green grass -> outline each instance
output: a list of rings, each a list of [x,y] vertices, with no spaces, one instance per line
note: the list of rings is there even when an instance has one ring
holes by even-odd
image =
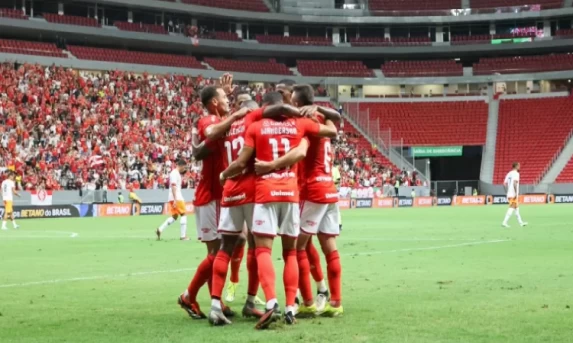
[[[34,220],[20,221],[21,229],[0,233],[0,342],[290,342],[571,342],[573,321],[573,223],[570,206],[565,205],[523,207],[520,212],[531,225],[521,229],[512,217],[513,227],[509,230],[499,227],[506,207],[447,208],[372,210],[356,210],[343,212],[344,231],[338,242],[343,264],[343,299],[345,313],[343,318],[302,320],[295,326],[260,332],[253,330],[253,322],[239,318],[229,327],[210,327],[206,321],[192,321],[176,304],[176,298],[186,287],[196,267],[204,255],[204,246],[194,241],[181,243],[178,239],[178,224],[168,228],[165,241],[155,242],[153,230],[164,218],[157,217],[102,218]],[[199,298],[204,311],[209,308],[208,292],[203,290]],[[242,270],[239,292],[246,292],[246,272]],[[277,243],[274,255],[281,276],[280,248]],[[240,296],[232,306],[239,311],[245,296]],[[278,294],[283,295],[282,283],[278,281]],[[69,238],[74,231],[79,236]]]

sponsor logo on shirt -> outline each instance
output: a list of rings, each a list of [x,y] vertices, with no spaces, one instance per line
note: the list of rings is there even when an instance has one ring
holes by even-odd
[[[318,178],[317,176],[315,180],[318,182],[328,182],[333,180],[332,177],[328,176],[319,176]]]
[[[270,178],[275,179],[292,178],[296,177],[295,173],[290,171],[285,171],[287,172],[279,173],[273,173],[267,174],[262,176],[262,179],[268,179]]]
[[[234,196],[224,197],[223,201],[226,202],[234,202],[246,199],[246,194],[244,193]]]
[[[292,197],[296,194],[295,193],[294,191],[272,191],[270,192],[271,196],[278,197]]]
[[[327,193],[326,195],[325,193],[325,198],[329,199],[334,198],[339,198],[339,194],[337,193]]]

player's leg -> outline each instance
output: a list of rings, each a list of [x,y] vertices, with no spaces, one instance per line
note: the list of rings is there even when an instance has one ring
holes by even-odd
[[[504,220],[502,224],[503,227],[509,228],[508,221],[513,213],[515,212],[516,206],[516,198],[509,198],[508,201],[509,203],[509,207],[506,213]]]
[[[13,209],[13,204],[10,200],[9,204],[10,218],[12,222],[13,226],[14,229],[18,229],[19,227],[16,222],[15,219],[15,217]]]
[[[319,230],[318,237],[322,250],[326,257],[327,265],[327,272],[331,294],[330,302],[321,314],[328,316],[338,316],[342,314],[343,310],[341,302],[342,298],[342,292],[341,285],[342,269],[339,255],[336,244],[336,238],[339,234],[339,230],[337,218],[338,207],[334,204],[330,204],[327,213],[324,217]]]
[[[171,216],[164,221],[156,231],[157,239],[159,240],[161,239],[161,235],[166,228],[175,222],[178,218],[179,214],[176,207],[176,203],[172,200],[169,204],[169,212]]]
[[[285,292],[286,304],[285,315],[284,319],[286,324],[295,324],[295,319],[296,307],[295,300],[299,283],[299,274],[296,245],[297,240],[300,233],[300,211],[298,203],[280,203],[279,206],[280,211],[279,216],[279,234],[282,238],[283,258],[285,263],[283,273],[283,281]]]
[[[231,273],[229,283],[227,289],[227,294],[225,300],[228,302],[233,302],[235,298],[236,289],[238,285],[239,281],[239,277],[240,267],[244,254],[245,247],[246,243],[246,226],[242,233],[238,236],[232,253],[231,260]]]
[[[185,202],[183,201],[177,201],[176,204],[176,208],[177,212],[181,219],[180,220],[180,240],[184,240],[185,241],[189,240],[187,236],[187,218],[186,213]]]
[[[515,204],[515,212],[514,212],[517,218],[519,225],[523,227],[528,225],[528,223],[522,220],[520,213],[519,206],[517,198],[516,197]]]
[[[313,240],[309,240],[306,246],[306,251],[310,264],[310,272],[316,284],[318,294],[324,294],[328,293],[328,291],[324,277],[319,253],[312,241]]]
[[[316,305],[318,310],[322,310],[330,296],[324,277],[319,254],[311,239],[308,242],[306,246],[306,252],[310,265],[310,272],[317,286],[317,294]],[[319,204],[307,201],[306,201],[303,208],[301,210],[301,227],[302,233],[308,233],[314,235],[318,232],[318,229],[329,207],[329,204]]]
[[[302,303],[296,313],[297,317],[311,317],[315,315],[317,311],[316,305],[314,301],[311,283],[311,264],[308,257],[306,248],[311,239],[311,236],[303,231],[301,231],[297,241],[297,260],[299,272],[299,279],[298,288],[300,292],[300,296],[302,297]]]
[[[276,228],[278,225],[278,215],[276,203],[268,203],[264,204],[255,204],[253,214],[253,232],[255,244],[255,252],[257,263],[259,280],[264,293],[266,302],[265,313],[260,319],[254,328],[258,329],[266,329],[272,323],[280,319],[280,309],[277,301],[275,284],[276,278],[271,254],[274,237],[276,236]]]
[[[338,216],[339,230],[342,231],[342,221],[340,207],[339,209],[338,203],[336,204],[338,208]]]
[[[9,209],[8,202],[6,201],[4,201],[4,213],[3,217],[1,230],[7,230],[7,221],[9,214]]]
[[[256,308],[256,304],[265,305],[265,302],[257,297],[257,295],[259,288],[258,266],[255,251],[255,244],[254,237],[249,229],[247,237],[247,265],[248,279],[247,298],[242,313],[244,318],[249,318],[253,317],[258,318],[262,317],[263,313]]]

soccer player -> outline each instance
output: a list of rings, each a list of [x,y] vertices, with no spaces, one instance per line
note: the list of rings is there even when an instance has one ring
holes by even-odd
[[[16,223],[13,212],[13,196],[21,197],[20,195],[16,190],[14,181],[15,177],[14,172],[9,170],[8,172],[8,178],[2,182],[1,186],[2,190],[2,197],[4,205],[5,211],[1,229],[3,230],[7,230],[7,221],[9,218],[12,222],[14,230],[20,228]]]
[[[318,313],[327,316],[339,316],[344,312],[341,303],[341,270],[340,259],[335,240],[340,231],[339,222],[338,193],[332,175],[333,151],[330,138],[309,137],[309,147],[305,158],[299,168],[299,177],[300,197],[302,206],[300,219],[301,229],[297,244],[297,258],[299,266],[299,287],[304,303],[298,308],[300,317],[313,316]],[[317,234],[323,251],[326,257],[329,283],[332,293],[329,306],[326,302],[330,295],[325,287],[318,290],[317,303],[313,299],[310,281],[310,265],[307,253],[307,245],[313,235]],[[291,99],[296,107],[313,106],[314,91],[310,85],[296,85]],[[268,168],[280,168],[293,162],[289,160],[288,154],[272,162]],[[340,114],[335,111],[326,111],[328,121],[340,121]],[[318,120],[324,122],[326,116],[319,112]]]
[[[258,274],[266,299],[266,311],[254,328],[265,329],[272,323],[280,319],[281,313],[277,302],[275,286],[275,273],[271,256],[271,251],[274,237],[278,234],[282,239],[284,265],[283,280],[286,296],[286,311],[284,319],[287,324],[295,324],[295,299],[298,286],[298,266],[296,254],[296,242],[300,229],[299,206],[299,196],[296,169],[296,165],[292,169],[286,168],[267,174],[257,176],[255,182],[255,204],[253,214],[253,226],[252,231],[255,238],[255,250],[258,268]],[[261,161],[270,161],[275,160],[287,153],[291,147],[296,147],[306,135],[336,137],[336,127],[331,123],[323,125],[306,118],[280,120],[264,119],[253,124],[248,128],[245,138],[245,144],[239,156],[219,177],[223,181],[242,171],[247,165],[249,160],[254,156]]]
[[[507,222],[514,212],[521,227],[528,225],[528,223],[523,221],[520,215],[518,204],[519,191],[520,167],[520,163],[516,162],[512,165],[513,169],[506,175],[504,182],[504,186],[506,190],[507,195],[507,199],[509,203],[509,207],[506,213],[505,218],[502,224],[503,227],[508,228],[510,227]]]
[[[338,161],[334,161],[334,166],[332,170],[332,175],[337,191],[340,191],[340,179],[341,179],[339,163]],[[341,230],[342,232],[342,222],[341,213],[339,209],[338,219],[340,232]]]
[[[170,190],[168,200],[170,208],[170,217],[166,219],[156,231],[157,239],[160,240],[162,232],[170,225],[176,221],[180,216],[180,239],[185,241],[189,240],[187,236],[187,218],[186,214],[185,201],[182,194],[181,185],[181,174],[185,174],[187,170],[186,162],[182,159],[177,160],[177,166],[170,172],[169,176]]]
[[[197,127],[193,131],[192,137],[194,146],[193,154],[196,159],[201,159],[199,176],[194,201],[197,233],[198,239],[205,243],[207,250],[207,255],[198,267],[194,276],[187,289],[178,299],[179,305],[194,319],[203,319],[207,318],[200,308],[196,300],[197,295],[201,287],[207,282],[210,289],[211,283],[213,263],[220,244],[219,236],[217,232],[219,219],[219,209],[222,192],[222,188],[217,178],[223,168],[222,161],[223,143],[220,139],[229,129],[232,123],[242,118],[247,114],[246,110],[239,111],[229,115],[229,101],[227,95],[228,83],[221,86],[210,86],[203,89],[200,96],[203,105],[208,113],[204,115],[198,120]],[[227,307],[223,305],[223,311],[227,317],[231,317],[235,314]]]
[[[220,300],[229,265],[231,263],[231,281],[233,296],[238,282],[238,271],[245,243],[243,235],[245,225],[248,231],[249,247],[247,259],[248,281],[248,297],[243,309],[243,317],[260,317],[264,314],[255,308],[255,303],[259,282],[254,246],[254,240],[251,233],[253,211],[255,195],[255,177],[253,169],[253,160],[251,159],[244,170],[234,177],[230,178],[224,183],[220,224],[218,230],[221,235],[221,246],[215,258],[213,269],[212,306],[209,316],[209,321],[214,325],[225,325],[231,323],[223,314]],[[264,117],[281,117],[284,111],[282,106],[268,106],[282,103],[282,96],[278,93],[266,93],[264,103],[265,107],[258,110],[256,102],[244,102],[245,107],[255,109],[242,119],[234,122],[224,138],[224,143],[226,154],[223,159],[226,168],[238,157],[244,145],[247,128]],[[235,258],[239,261],[239,265],[233,265]]]

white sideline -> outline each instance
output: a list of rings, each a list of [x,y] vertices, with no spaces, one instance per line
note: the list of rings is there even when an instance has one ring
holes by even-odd
[[[181,269],[177,269],[160,271],[149,271],[108,275],[80,277],[65,279],[59,279],[30,282],[9,284],[0,284],[0,288],[8,288],[34,286],[38,285],[64,283],[71,282],[97,280],[122,278],[136,276],[143,276],[156,274],[171,273],[187,272],[196,270],[196,268],[185,268]],[[354,253],[343,253],[342,256],[358,256],[382,254],[386,253],[405,252],[431,250],[436,250],[453,248],[466,246],[490,244],[500,243],[510,241],[509,239],[499,239],[495,240],[491,240],[470,242],[450,245],[428,247],[416,248],[410,248],[390,250],[377,251]]]

